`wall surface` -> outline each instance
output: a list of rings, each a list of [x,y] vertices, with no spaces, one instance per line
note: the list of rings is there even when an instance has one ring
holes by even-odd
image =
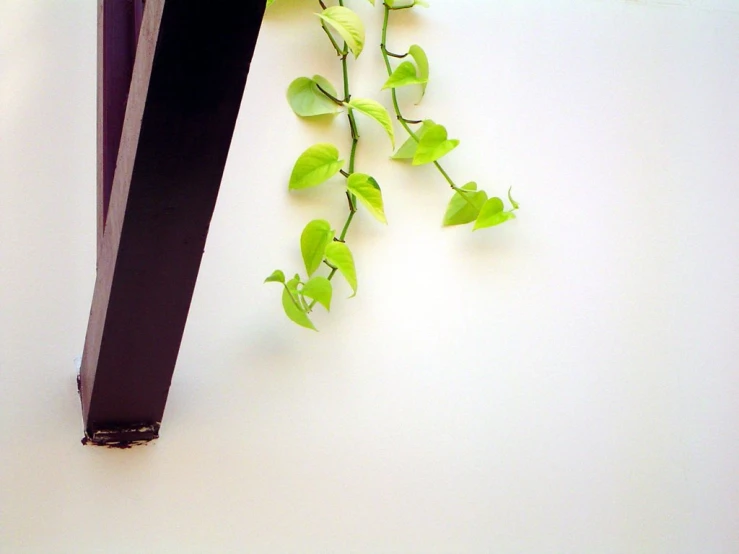
[[[463,142],[443,163],[459,183],[471,180],[502,196],[510,185],[522,207],[518,220],[480,233],[439,227],[450,192],[433,168],[396,165],[380,129],[363,119],[357,170],[371,171],[382,185],[390,224],[385,228],[361,213],[349,236],[359,271],[359,295],[352,300],[340,285],[331,315],[315,317],[321,333],[299,329],[281,314],[278,288],[261,282],[274,269],[299,270],[298,236],[306,221],[320,216],[340,225],[346,213],[338,182],[290,196],[285,187],[295,157],[312,142],[333,140],[348,152],[347,125],[309,125],[294,118],[282,93],[295,76],[321,73],[338,82],[341,68],[303,0],[278,0],[268,14],[258,45],[158,443],[124,451],[82,447],[74,360],[81,352],[94,279],[95,163],[95,9],[93,0],[0,0],[0,552],[4,552],[565,553],[735,554],[739,549],[739,183],[739,3],[735,0],[630,1],[624,0],[438,0],[427,10],[394,15],[388,45],[396,51],[419,42],[430,56],[432,77],[425,101],[415,108],[413,95],[402,95],[409,117],[433,117]],[[355,95],[389,101],[378,89],[385,76],[378,51],[381,8],[349,0],[368,21],[368,49],[352,67]]]

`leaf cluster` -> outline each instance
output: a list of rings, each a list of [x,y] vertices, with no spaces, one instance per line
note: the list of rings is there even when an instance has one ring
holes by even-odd
[[[386,47],[389,15],[392,11],[428,5],[422,0],[383,0],[384,19],[380,49],[389,75],[380,90],[390,90],[394,116],[375,99],[351,96],[347,60],[350,54],[356,59],[363,53],[366,43],[365,27],[360,17],[340,0],[339,5],[327,7],[319,0],[322,10],[315,15],[341,61],[343,77],[343,90],[341,94],[330,80],[322,75],[302,76],[292,80],[287,89],[287,102],[297,116],[308,121],[322,117],[331,117],[343,113],[348,118],[352,141],[349,156],[342,156],[337,145],[323,142],[312,145],[299,155],[293,166],[287,187],[292,192],[317,187],[341,175],[344,180],[343,192],[347,198],[349,213],[340,233],[326,219],[314,219],[305,226],[300,237],[300,250],[305,271],[305,277],[296,272],[289,280],[282,270],[276,270],[264,281],[282,284],[282,306],[289,319],[301,326],[316,330],[310,316],[317,303],[330,312],[333,290],[332,278],[340,273],[352,291],[352,297],[357,293],[357,274],[353,254],[346,242],[347,231],[360,207],[380,223],[387,224],[384,199],[380,185],[370,174],[355,171],[355,159],[359,136],[357,115],[368,119],[384,129],[394,152],[390,158],[416,166],[430,164],[436,167],[452,189],[452,196],[447,205],[442,222],[443,227],[471,224],[473,230],[492,227],[513,219],[519,206],[508,191],[509,210],[501,198],[488,195],[474,180],[458,187],[439,162],[460,145],[459,139],[450,138],[446,127],[430,119],[408,120],[402,114],[396,93],[397,89],[410,86],[419,87],[419,104],[423,98],[429,81],[430,69],[428,56],[420,45],[412,44],[404,54],[391,53]],[[394,119],[398,121],[408,135],[399,148],[395,149]],[[401,59],[394,68],[389,58]],[[267,8],[275,1],[266,0]]]

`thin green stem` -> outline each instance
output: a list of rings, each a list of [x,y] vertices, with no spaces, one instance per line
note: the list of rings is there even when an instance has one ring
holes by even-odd
[[[433,163],[445,179],[452,189],[456,190],[460,190],[453,181],[448,174],[443,168],[437,161],[433,162]]]
[[[343,103],[319,87],[320,90],[335,102],[343,105],[351,100],[349,75],[347,58],[349,53],[348,45],[344,42],[343,47],[339,47],[334,38],[323,23],[324,30],[328,36],[341,59],[343,87]],[[360,136],[357,123],[351,108],[347,108],[347,116],[349,123],[352,141],[351,150],[348,165],[348,171],[341,170],[341,174],[348,179],[354,171],[358,141]],[[356,197],[347,190],[346,195],[349,209],[349,213],[338,238],[334,239],[340,242],[345,242],[346,236],[357,210]],[[329,281],[333,279],[338,269],[324,260],[325,263],[331,267],[331,271],[327,277]],[[314,307],[317,301],[314,300],[308,307],[308,312]],[[343,0],[337,0],[340,6],[344,5]],[[319,0],[324,9],[323,1]]]
[[[349,102],[351,98],[349,90],[349,80],[348,75],[347,60],[348,52],[344,51],[341,56],[342,68],[343,78],[344,98],[344,102]]]
[[[392,68],[389,58],[392,54],[387,49],[387,35],[389,20],[389,16],[391,9],[387,4],[383,3],[384,13],[381,41],[381,50],[386,67],[388,76],[392,75]],[[396,90],[392,87],[391,92],[392,101],[395,113],[398,120],[407,132],[416,142],[420,141],[418,135],[409,127],[409,123],[423,122],[416,120],[408,120],[402,115],[397,98]],[[453,190],[458,192],[466,192],[455,184],[455,183],[437,160],[433,164],[441,174]],[[462,193],[461,195],[470,206],[474,206],[472,202],[466,195]]]
[[[342,56],[342,54],[343,54],[341,49],[324,22],[322,20],[321,25],[324,31],[328,37],[336,52],[338,56]]]
[[[339,242],[345,242],[345,238],[352,221],[356,212],[356,208],[350,212],[340,235],[338,239]]]
[[[383,4],[384,10],[384,15],[381,42],[381,51],[387,70],[388,76],[392,75],[393,70],[389,58],[390,55],[386,47],[387,37],[387,33],[389,18],[390,8],[387,4]],[[397,118],[408,134],[417,142],[419,139],[402,116],[398,101],[396,92],[393,87],[391,90],[391,96],[394,109]]]

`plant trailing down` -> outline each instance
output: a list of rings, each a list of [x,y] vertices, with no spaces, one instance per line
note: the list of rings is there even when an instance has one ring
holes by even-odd
[[[282,284],[282,306],[287,316],[298,325],[315,330],[310,314],[317,303],[329,311],[333,294],[332,280],[337,273],[341,274],[356,295],[357,277],[353,255],[347,243],[347,235],[356,213],[362,208],[380,223],[387,224],[381,187],[371,175],[356,170],[355,163],[360,137],[357,116],[373,120],[384,129],[394,150],[395,144],[394,126],[389,112],[376,100],[352,96],[348,57],[358,58],[365,47],[365,29],[361,18],[340,0],[337,5],[329,6],[322,0],[317,0],[320,8],[316,18],[340,60],[343,85],[341,95],[327,78],[319,75],[298,77],[288,87],[287,100],[294,113],[302,119],[345,113],[348,121],[350,143],[348,160],[342,159],[339,147],[329,143],[317,143],[305,150],[295,162],[289,179],[288,190],[299,190],[318,186],[339,174],[344,178],[348,214],[339,232],[326,219],[314,219],[305,226],[300,236],[300,247],[306,276],[296,273],[289,279],[282,270],[276,270],[264,281]],[[381,89],[389,89],[395,117],[409,137],[390,158],[409,162],[413,165],[433,164],[454,192],[443,217],[443,226],[452,226],[473,223],[473,230],[494,226],[514,218],[518,205],[508,193],[511,208],[506,211],[504,201],[497,197],[490,197],[473,182],[458,187],[438,161],[459,145],[459,140],[448,138],[447,128],[430,119],[406,119],[401,111],[396,92],[399,87],[416,86],[420,88],[422,98],[429,80],[429,64],[425,51],[418,45],[411,45],[403,55],[392,52],[386,47],[390,12],[427,4],[422,0],[385,0],[380,50],[389,76]],[[394,69],[390,58],[401,60]],[[267,0],[267,8],[275,1]],[[374,6],[376,0],[367,0]]]

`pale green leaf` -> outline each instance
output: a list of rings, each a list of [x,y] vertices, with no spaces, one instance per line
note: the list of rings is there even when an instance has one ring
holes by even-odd
[[[300,292],[306,297],[313,299],[322,305],[328,312],[330,309],[330,305],[332,297],[332,286],[330,281],[326,277],[320,276],[314,276],[304,284]]]
[[[357,14],[350,9],[342,6],[333,6],[326,9],[321,14],[316,14],[325,22],[335,29],[345,42],[353,54],[356,59],[359,56],[364,46],[365,38],[365,31],[363,23]]]
[[[334,233],[328,221],[323,220],[313,220],[307,224],[301,234],[300,243],[301,253],[307,273],[309,277],[317,270],[324,258],[324,254],[327,246],[333,238]]]
[[[265,279],[264,283],[272,282],[276,282],[284,284],[285,282],[285,277],[284,273],[280,270],[275,270],[270,276]]]
[[[447,139],[447,131],[444,126],[437,124],[427,129],[420,141],[412,162],[413,165],[420,165],[436,161],[458,146],[460,140],[454,139]]]
[[[302,305],[297,289],[297,285],[300,279],[294,278],[287,282],[284,287],[282,295],[282,302],[283,308],[288,318],[299,325],[313,330],[317,330],[308,316],[305,309]]]
[[[422,90],[422,98],[425,92],[429,78],[429,66],[428,59],[424,50],[418,45],[415,44],[410,47],[408,52],[413,58],[418,69],[418,77]]]
[[[352,173],[347,180],[347,188],[349,192],[355,195],[357,199],[361,202],[376,219],[382,223],[387,223],[386,217],[384,211],[383,200],[380,187],[374,178],[368,175],[360,173]]]
[[[307,77],[300,77],[294,80],[289,86],[287,92],[287,97],[289,104],[296,115],[303,117],[310,117],[337,113],[340,107],[332,100],[322,93],[318,86],[319,85],[330,94],[335,97],[336,95],[336,89],[324,78],[319,75],[315,75],[312,79]]]
[[[266,7],[268,8],[273,4],[275,0],[266,0]]]
[[[410,136],[391,158],[395,160],[401,160],[412,159],[415,155],[418,145],[417,140]],[[433,121],[429,119],[423,121],[422,125],[415,133],[417,138],[420,139],[428,129],[435,125]]]
[[[375,4],[375,0],[368,0],[373,7]]]
[[[339,172],[344,162],[339,159],[339,154],[338,150],[334,145],[326,143],[320,143],[312,146],[303,152],[296,161],[291,174],[289,184],[289,189],[293,190],[313,187],[321,184]]]
[[[495,226],[515,218],[515,215],[511,212],[504,211],[504,205],[502,200],[497,197],[492,197],[483,205],[477,218],[474,225],[473,230]]]
[[[462,190],[471,191],[465,194],[456,190],[449,203],[443,219],[443,226],[449,226],[465,224],[474,221],[478,216],[482,207],[487,200],[487,195],[485,191],[477,191],[477,184],[473,181],[463,186]]]
[[[349,108],[354,109],[361,112],[375,120],[384,128],[390,139],[394,150],[394,132],[390,116],[386,109],[377,101],[369,99],[357,98],[345,103]]]
[[[385,2],[389,8],[396,10],[402,9],[411,8],[417,5],[425,7],[429,7],[429,4],[424,0],[386,0]]]
[[[345,243],[333,241],[325,248],[325,254],[326,260],[342,274],[352,289],[353,293],[352,296],[356,295],[357,287],[357,280],[356,271],[352,254],[350,250]]]
[[[428,79],[423,79],[417,75],[416,67],[410,61],[404,61],[394,70],[381,89],[396,88],[417,84],[425,84]]]
[[[513,199],[511,195],[511,191],[512,187],[509,187],[508,194],[508,198],[514,210],[519,209],[519,204]]]

